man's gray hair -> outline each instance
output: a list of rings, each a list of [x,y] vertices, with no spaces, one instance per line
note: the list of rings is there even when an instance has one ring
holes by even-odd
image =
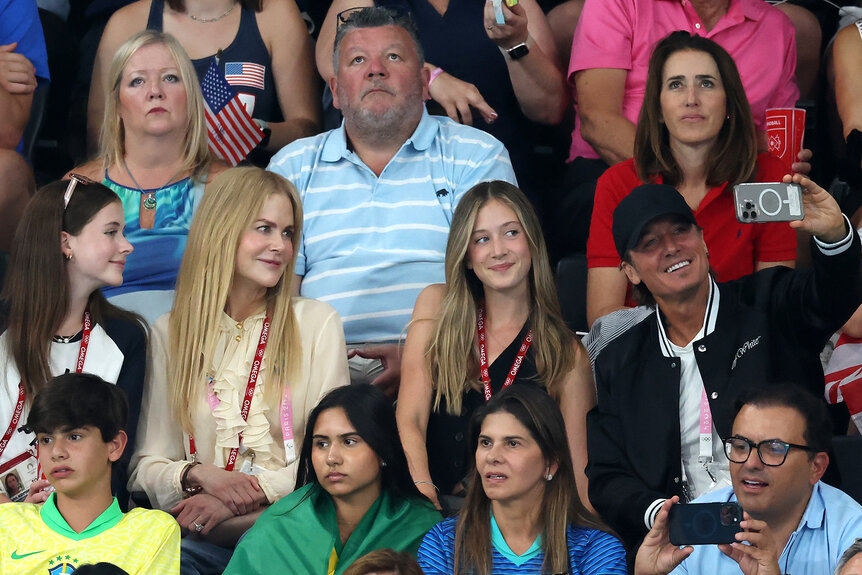
[[[834,575],[840,575],[841,572],[846,565],[851,559],[862,551],[862,538],[857,538],[854,542],[842,555],[834,571]]]
[[[424,54],[416,26],[409,13],[396,11],[388,8],[380,7],[364,7],[348,10],[340,13],[336,23],[337,29],[334,41],[333,60],[333,67],[337,74],[340,46],[341,42],[346,33],[354,29],[367,28],[374,28],[388,26],[399,26],[408,32],[414,44],[420,65],[424,64]],[[342,21],[341,17],[345,12],[349,13],[345,15],[346,21]]]

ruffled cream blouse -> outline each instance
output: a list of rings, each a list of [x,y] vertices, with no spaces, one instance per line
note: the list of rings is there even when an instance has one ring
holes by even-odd
[[[232,448],[238,447],[240,432],[245,453],[238,457],[235,469],[239,470],[245,461],[253,456],[253,463],[263,469],[256,477],[269,501],[273,502],[294,490],[298,461],[286,461],[280,415],[280,406],[267,403],[263,396],[268,382],[267,351],[262,362],[247,421],[242,420],[240,409],[265,316],[262,310],[240,324],[222,314],[214,362],[209,373],[213,382],[202,381],[199,399],[192,407],[192,421],[198,461],[223,467]],[[167,363],[170,359],[168,344],[169,314],[155,322],[151,336],[151,367],[145,391],[137,444],[131,467],[130,490],[146,492],[152,504],[167,511],[182,499],[180,475],[190,458],[189,439],[172,415],[168,401]],[[304,298],[294,298],[294,310],[299,328],[302,358],[300,377],[288,385],[293,414],[293,428],[296,456],[300,452],[307,415],[325,394],[332,389],[349,383],[343,329],[336,311],[326,303]]]

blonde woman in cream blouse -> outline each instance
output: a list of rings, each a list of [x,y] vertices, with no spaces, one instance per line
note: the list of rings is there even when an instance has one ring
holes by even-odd
[[[145,491],[154,507],[171,512],[183,528],[197,538],[229,549],[267,506],[293,490],[306,415],[330,389],[349,383],[342,324],[333,307],[311,299],[290,298],[295,240],[300,237],[302,217],[300,200],[293,185],[278,175],[256,168],[233,168],[216,177],[204,196],[190,231],[186,253],[180,271],[173,311],[156,322],[151,339],[151,371],[145,396],[130,486],[133,491]]]

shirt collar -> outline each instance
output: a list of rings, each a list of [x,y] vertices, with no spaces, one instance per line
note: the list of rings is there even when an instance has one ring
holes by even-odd
[[[722,20],[728,17],[733,21],[738,21],[744,18],[751,20],[761,20],[769,7],[762,2],[755,2],[743,0],[730,0],[727,12]],[[661,0],[664,1],[683,5],[683,0]],[[689,3],[689,0],[685,0],[685,3]]]
[[[822,525],[824,521],[826,511],[821,494],[821,483],[818,481],[814,486],[811,493],[808,504],[796,531],[800,530],[804,527],[811,529],[819,529]]]
[[[423,104],[422,116],[419,123],[413,133],[402,146],[410,144],[418,151],[424,151],[430,147],[437,135],[440,123],[432,119]],[[346,159],[350,153],[347,144],[347,137],[343,119],[341,125],[328,133],[324,142],[321,157],[324,162],[336,162],[342,159]]]
[[[519,567],[537,555],[542,552],[542,539],[541,534],[536,538],[528,550],[521,555],[519,555],[512,551],[502,534],[492,512],[490,521],[491,525],[491,537],[493,546],[508,560]]]
[[[51,530],[66,538],[78,541],[90,538],[109,530],[122,520],[123,514],[115,497],[110,506],[92,522],[85,530],[80,533],[75,532],[68,524],[57,508],[56,501],[57,493],[52,493],[43,505],[40,514],[43,521]]]
[[[720,293],[714,280],[710,274],[709,279],[709,290],[707,304],[703,323],[701,329],[692,341],[694,341],[710,335],[714,332],[718,315]],[[658,332],[659,344],[662,354],[666,357],[677,357],[673,350],[673,345],[667,335],[666,330],[663,324],[663,315],[657,305],[655,307],[656,311],[655,315],[658,327]]]

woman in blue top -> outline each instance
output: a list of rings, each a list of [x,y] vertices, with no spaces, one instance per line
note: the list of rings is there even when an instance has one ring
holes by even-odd
[[[203,101],[192,63],[176,39],[169,35],[151,31],[144,31],[130,37],[114,55],[110,68],[101,138],[101,152],[98,158],[74,171],[104,184],[120,197],[125,217],[126,236],[136,249],[127,260],[124,285],[106,289],[104,293],[114,304],[141,314],[150,324],[171,309],[175,284],[193,214],[209,181],[227,167],[220,162],[212,160],[207,143],[207,131]]]
[[[492,575],[554,573],[609,575],[626,573],[625,552],[620,542],[602,529],[600,522],[585,510],[577,493],[562,415],[555,402],[540,389],[529,386],[510,386],[477,410],[472,421],[471,445],[476,454],[465,503],[458,517],[445,520],[430,530],[419,547],[418,558],[425,575],[459,574]]]

